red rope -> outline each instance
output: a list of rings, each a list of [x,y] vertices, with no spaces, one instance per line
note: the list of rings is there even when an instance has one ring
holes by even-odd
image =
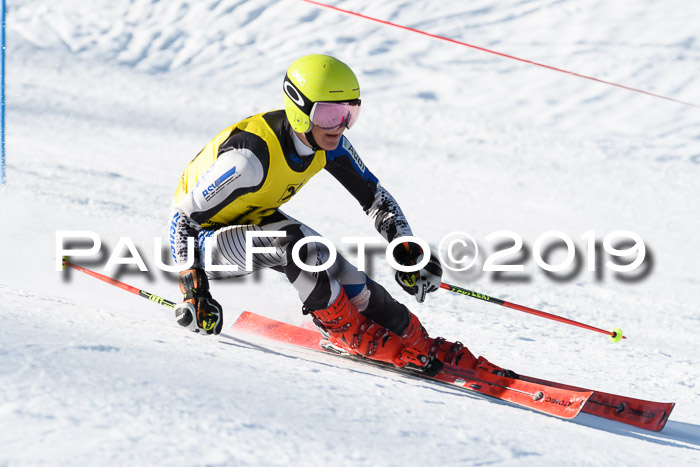
[[[551,66],[488,49],[450,38],[430,33],[417,29],[383,20],[312,0],[300,0],[307,3],[331,9],[343,13],[395,27],[437,39],[472,48],[478,50],[511,59],[559,72],[617,87],[685,105],[700,108],[700,105],[653,93],[639,89],[623,85]]]

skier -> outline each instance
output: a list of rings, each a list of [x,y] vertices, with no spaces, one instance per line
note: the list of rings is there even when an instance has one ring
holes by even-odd
[[[222,306],[210,295],[208,280],[241,276],[250,273],[246,268],[246,233],[284,231],[285,237],[256,237],[253,244],[257,247],[271,247],[270,253],[256,253],[252,258],[252,269],[272,268],[285,274],[298,293],[303,304],[302,313],[310,314],[329,344],[339,349],[403,367],[410,366],[434,375],[445,363],[471,369],[478,367],[501,375],[505,371],[474,355],[460,343],[429,337],[417,317],[379,285],[339,255],[328,270],[313,273],[303,270],[293,261],[292,252],[295,244],[306,237],[320,235],[310,227],[284,213],[279,207],[291,198],[321,169],[327,170],[356,198],[379,232],[388,241],[413,234],[397,202],[366,166],[343,133],[357,122],[361,106],[359,84],[353,71],[338,59],[324,55],[307,55],[293,62],[283,80],[284,109],[255,115],[231,126],[220,133],[191,161],[183,173],[175,194],[169,228],[173,255],[178,263],[187,262],[187,237],[195,237],[194,262],[191,268],[180,273],[180,287],[185,299],[175,307],[176,322],[192,331],[208,334],[219,334],[223,324]],[[417,272],[396,272],[395,278],[402,288],[421,302],[441,285],[442,267],[436,257],[410,241],[394,250],[395,261],[404,266],[419,264],[424,255],[431,255],[427,265]],[[331,253],[322,242],[308,242],[299,249],[299,257],[308,265],[325,264]],[[238,271],[204,271],[204,253],[211,254],[213,266],[237,266]]]

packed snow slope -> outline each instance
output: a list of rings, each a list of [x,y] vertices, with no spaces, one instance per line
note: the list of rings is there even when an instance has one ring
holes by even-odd
[[[0,465],[564,465],[696,465],[700,462],[699,293],[700,110],[353,17],[295,0],[101,0],[85,1],[9,0],[7,20],[7,185],[1,188],[0,349]],[[248,115],[282,107],[282,76],[293,59],[308,53],[329,53],[352,65],[362,85],[363,112],[356,127],[346,133],[365,162],[400,203],[416,234],[436,247],[447,234],[460,230],[473,236],[481,248],[478,264],[466,273],[447,273],[446,281],[607,329],[620,326],[630,339],[613,345],[603,336],[439,290],[420,306],[397,286],[381,252],[373,257],[370,274],[417,314],[431,334],[462,341],[476,353],[522,373],[646,399],[678,403],[663,433],[651,433],[583,415],[569,422],[335,359],[230,335],[229,326],[244,309],[298,325],[305,322],[297,295],[282,275],[269,271],[243,280],[212,284],[214,296],[225,306],[225,336],[202,337],[181,329],[166,309],[75,271],[54,271],[56,231],[93,231],[103,239],[100,254],[75,261],[101,271],[121,237],[131,237],[150,270],[144,274],[132,265],[109,273],[128,283],[173,300],[178,297],[177,280],[155,268],[153,237],[167,238],[166,223],[171,198],[184,165],[218,132]],[[700,105],[700,3],[677,0],[531,0],[426,2],[346,0],[333,5],[519,57]],[[378,236],[362,210],[332,177],[322,173],[284,208],[339,245],[342,236]],[[617,274],[605,266],[607,252],[588,270],[586,232],[598,242],[615,230],[633,231],[643,239],[649,256],[637,272]],[[532,259],[536,238],[553,229],[572,237],[581,267],[549,276]],[[502,229],[518,233],[527,249],[501,259],[526,270],[500,276],[483,270],[484,260],[508,239],[486,237]],[[355,261],[355,251],[340,245],[339,250]],[[561,248],[549,260],[554,265],[564,256]]]

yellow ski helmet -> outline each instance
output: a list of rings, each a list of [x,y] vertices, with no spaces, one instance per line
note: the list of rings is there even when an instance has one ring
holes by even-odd
[[[314,102],[345,102],[360,99],[360,88],[355,74],[346,64],[335,58],[327,55],[314,54],[304,56],[294,61],[287,71],[283,84],[284,96],[284,105],[287,118],[293,129],[300,133],[306,133],[310,131],[312,126],[310,117]]]

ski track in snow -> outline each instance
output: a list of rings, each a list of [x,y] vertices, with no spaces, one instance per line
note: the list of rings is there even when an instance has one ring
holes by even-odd
[[[697,109],[523,64],[290,0],[61,1],[9,1],[7,25],[7,122],[8,184],[0,190],[4,213],[0,294],[0,465],[424,465],[696,465],[700,463],[699,334],[700,268],[697,213],[700,196],[700,127]],[[628,283],[604,268],[601,279],[584,268],[567,281],[555,282],[527,259],[524,280],[496,281],[491,273],[447,274],[446,281],[603,328],[621,327],[630,339],[614,346],[602,336],[440,291],[419,306],[400,290],[379,254],[371,264],[372,276],[417,314],[431,334],[464,341],[474,352],[525,374],[678,405],[662,433],[651,433],[585,415],[566,421],[327,356],[229,335],[203,338],[177,327],[169,311],[74,271],[54,272],[56,230],[91,230],[103,237],[104,251],[85,265],[100,269],[121,236],[131,236],[151,270],[147,275],[130,268],[110,273],[126,282],[173,300],[178,294],[176,281],[155,269],[153,237],[167,238],[165,223],[172,194],[185,164],[221,129],[250,114],[281,107],[281,77],[292,60],[306,53],[330,53],[349,63],[358,73],[364,98],[361,122],[347,134],[367,165],[400,202],[416,234],[435,245],[450,231],[469,231],[487,253],[493,250],[485,235],[505,228],[519,233],[530,248],[541,233],[556,229],[570,234],[584,256],[582,233],[593,230],[599,239],[612,230],[633,230],[645,240],[654,264],[645,280]],[[684,2],[569,0],[442,2],[343,0],[333,5],[509,54],[699,104],[700,38],[694,23],[700,7]],[[363,212],[332,178],[322,173],[284,208],[338,244],[343,235],[376,235]],[[295,292],[279,274],[268,272],[238,281],[211,285],[225,309],[225,331],[243,309],[297,324],[304,322]]]

